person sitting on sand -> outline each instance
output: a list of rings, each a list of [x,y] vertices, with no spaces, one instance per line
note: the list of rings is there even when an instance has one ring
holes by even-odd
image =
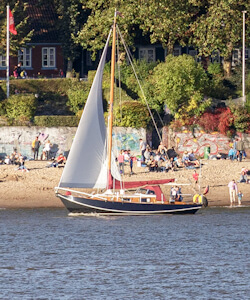
[[[196,158],[193,150],[191,150],[188,156],[188,158],[192,165],[193,163],[195,166],[199,166],[199,162],[197,158]]]
[[[157,167],[157,162],[155,160],[153,155],[151,155],[147,165],[148,165],[149,171],[150,172],[152,172],[157,171],[158,165]]]
[[[11,164],[10,156],[8,155],[7,155],[4,160],[4,164]]]
[[[242,167],[241,172],[240,180],[237,182],[242,183],[247,183],[248,182],[247,177],[248,169],[247,169],[244,167]]]
[[[25,160],[23,156],[20,156],[19,159],[19,166],[17,170],[22,170],[22,172],[29,172],[29,171],[25,165]]]
[[[150,159],[151,154],[150,149],[147,145],[145,152],[144,153],[145,163],[148,163]]]
[[[162,141],[161,141],[158,147],[158,151],[161,155],[165,155],[167,152],[167,148],[164,146]]]
[[[182,161],[181,156],[180,158],[178,154],[177,157],[174,158],[174,160],[176,164],[177,167],[180,168],[184,167],[184,163]]]
[[[66,163],[66,157],[61,153],[60,153],[56,160],[55,160],[47,166],[48,168],[51,167],[59,167],[59,165],[62,165]]]
[[[187,151],[184,151],[183,155],[182,156],[182,161],[185,165],[185,162],[188,162],[189,160],[189,156]]]

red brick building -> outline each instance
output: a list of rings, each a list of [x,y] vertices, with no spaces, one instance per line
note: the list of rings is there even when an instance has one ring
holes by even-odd
[[[55,25],[57,20],[57,16],[54,9],[48,5],[42,7],[38,7],[33,0],[29,0],[27,10],[29,17],[30,28],[35,30],[30,43],[19,49],[15,56],[10,56],[10,76],[13,76],[13,70],[20,62],[22,67],[27,73],[28,77],[33,77],[35,78],[41,76],[50,78],[59,76],[60,70],[64,70],[64,60],[61,46],[58,40],[58,36]],[[0,78],[6,78],[6,56],[0,54]]]

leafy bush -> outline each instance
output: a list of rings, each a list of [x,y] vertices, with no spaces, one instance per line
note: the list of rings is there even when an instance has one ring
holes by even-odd
[[[120,74],[122,86],[123,88],[130,97],[134,99],[138,99],[139,97],[140,89],[138,83],[131,65],[128,65],[126,61],[124,61],[121,66],[120,70],[121,74]],[[144,84],[149,75],[153,73],[153,69],[157,66],[158,62],[152,62],[148,63],[144,60],[134,60],[133,63],[136,73],[139,79],[141,84]],[[117,72],[116,77],[118,80],[119,76]]]
[[[158,102],[160,107],[166,104],[175,118],[181,119],[183,114],[191,116],[202,113],[206,108],[210,106],[210,101],[204,101],[205,96],[204,92],[207,85],[208,85],[209,79],[201,64],[197,63],[190,55],[181,55],[176,57],[172,55],[168,55],[165,62],[157,65],[153,71],[153,75],[149,77],[149,81],[154,85],[154,91],[151,90],[150,92],[152,98],[154,102]]]
[[[8,98],[5,103],[6,115],[10,124],[13,125],[24,125],[32,119],[36,110],[36,99],[34,95],[16,94],[18,95],[13,95]]]
[[[34,125],[38,126],[49,127],[56,127],[60,126],[69,127],[76,127],[78,126],[79,118],[76,116],[35,116],[34,119]]]
[[[232,111],[234,116],[234,125],[236,129],[236,131],[242,132],[246,132],[249,130],[250,122],[250,114],[248,113],[246,108],[241,107],[234,105],[231,108]]]
[[[83,108],[83,107],[86,102],[88,96],[89,90],[87,87],[84,91],[84,89],[72,89],[68,90],[67,94],[68,96],[68,100],[67,104],[69,105],[71,111],[75,113],[76,113]]]
[[[225,135],[227,135],[226,134],[230,136],[235,132],[234,123],[234,116],[230,109],[230,108],[227,107],[226,109],[222,110],[219,118],[219,122],[218,126],[219,132]]]
[[[208,68],[207,69],[208,73],[212,75],[212,76],[216,76],[221,77],[223,76],[223,70],[221,64],[220,64],[216,62],[214,63],[209,64]]]
[[[199,119],[197,122],[197,124],[203,128],[206,132],[213,131],[214,131],[218,130],[219,120],[219,114],[215,114],[211,112],[205,112]]]
[[[149,113],[146,106],[143,104],[137,101],[128,101],[122,103],[121,110],[118,106],[114,108],[114,116],[115,114],[114,126],[125,127],[142,128],[146,128],[148,123],[149,123],[150,119]]]

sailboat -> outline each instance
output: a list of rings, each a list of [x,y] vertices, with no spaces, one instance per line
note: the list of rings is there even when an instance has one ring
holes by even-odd
[[[175,179],[168,179],[137,181],[123,182],[115,161],[115,157],[112,151],[112,136],[113,114],[114,90],[115,58],[116,26],[116,15],[115,13],[113,28],[113,32],[111,62],[111,78],[108,129],[105,124],[102,97],[102,79],[105,61],[111,35],[111,29],[108,37],[85,105],[84,110],[77,129],[58,187],[55,188],[56,196],[59,197],[70,213],[85,213],[135,215],[173,214],[196,213],[202,206],[202,204],[196,203],[185,203],[181,201],[176,201],[172,202],[166,198],[161,189],[161,185],[174,183]],[[82,189],[91,189],[91,193],[82,191]]]

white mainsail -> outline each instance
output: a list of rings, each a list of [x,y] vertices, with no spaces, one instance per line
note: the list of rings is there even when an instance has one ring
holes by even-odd
[[[103,51],[95,77],[79,123],[77,131],[73,141],[67,161],[58,187],[83,188],[105,188],[107,185],[107,158],[106,140],[107,132],[103,114],[102,87],[102,82],[103,72],[111,31],[110,32],[105,47]],[[112,174],[116,179],[120,180],[116,164],[112,162]]]

